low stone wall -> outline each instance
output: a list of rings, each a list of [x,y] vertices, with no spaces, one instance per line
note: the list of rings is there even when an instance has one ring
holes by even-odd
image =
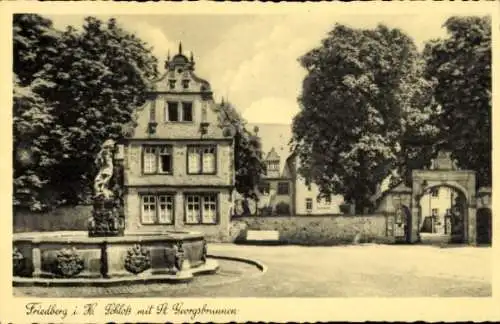
[[[210,235],[205,235],[208,242],[242,242],[246,235],[246,230],[276,230],[280,232],[280,241],[287,244],[314,245],[326,245],[347,244],[369,242],[392,242],[392,238],[387,237],[386,230],[387,217],[383,214],[367,215],[291,216],[258,216],[234,217],[230,226],[230,238],[215,237]],[[87,221],[91,214],[92,206],[73,206],[71,207],[62,207],[50,212],[40,213],[25,211],[17,211],[14,216],[14,233],[41,231],[79,231],[86,230]]]
[[[268,217],[254,216],[233,218],[231,229],[231,237],[234,242],[244,242],[247,230],[274,230],[279,231],[280,237],[280,241],[285,244],[310,245],[331,245],[363,243],[392,243],[393,239],[387,236],[387,217],[383,214],[376,214],[372,215],[348,216],[342,215],[320,216],[272,216]]]

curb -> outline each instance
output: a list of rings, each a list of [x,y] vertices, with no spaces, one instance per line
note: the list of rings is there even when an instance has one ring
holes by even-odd
[[[260,270],[261,270],[261,274],[263,274],[267,272],[268,268],[266,265],[261,262],[257,260],[247,258],[237,257],[227,256],[215,255],[207,254],[207,257],[215,259],[234,261],[246,263],[255,266]]]

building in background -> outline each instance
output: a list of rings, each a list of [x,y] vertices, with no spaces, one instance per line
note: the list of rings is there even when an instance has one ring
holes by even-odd
[[[268,201],[271,208],[275,211],[280,204],[283,206],[288,203],[291,215],[312,215],[341,214],[340,207],[343,203],[343,197],[335,194],[325,198],[319,198],[319,188],[314,184],[308,186],[303,178],[298,175],[297,171],[298,167],[297,162],[297,158],[291,152],[289,143],[292,136],[292,130],[291,125],[285,124],[249,124],[248,127],[258,127],[262,145],[263,152],[267,152],[265,158],[265,162],[267,169],[267,174],[263,177],[261,185],[259,187],[263,197],[262,208]],[[269,197],[265,196],[267,191]]]
[[[125,143],[125,182],[126,232],[163,232],[174,229],[204,232],[208,237],[214,236],[224,240],[229,234],[229,224],[234,184],[234,157],[233,138],[231,132],[221,125],[217,105],[214,101],[210,84],[194,74],[195,64],[192,54],[189,60],[183,53],[179,44],[179,52],[165,63],[166,72],[155,84],[155,88],[149,95],[149,99],[137,113],[137,124]]]
[[[423,229],[421,231],[439,234],[449,234],[450,230],[449,217],[451,213],[451,209],[455,204],[458,194],[454,189],[447,187],[434,187],[430,192],[423,195],[420,201],[421,211],[422,214],[420,227]]]
[[[294,188],[293,197],[294,213],[297,215],[322,215],[341,214],[340,206],[345,203],[342,195],[331,195],[321,198],[319,189],[317,185],[313,183],[308,185],[303,177],[299,175],[297,171],[299,166],[299,159],[295,154],[291,154],[286,161],[285,174],[290,175],[292,183],[292,187]]]
[[[293,202],[293,184],[291,176],[283,171],[281,162],[281,158],[273,147],[266,157],[264,161],[266,168],[266,172],[259,187],[260,196],[262,201],[261,208],[268,207],[270,212],[278,214],[287,215],[294,213]]]

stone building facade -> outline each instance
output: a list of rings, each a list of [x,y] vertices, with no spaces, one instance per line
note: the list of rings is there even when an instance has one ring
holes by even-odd
[[[284,173],[288,175],[291,179],[293,188],[293,196],[292,194],[294,214],[297,215],[325,215],[342,214],[340,207],[344,202],[343,196],[339,195],[330,195],[326,197],[321,197],[319,188],[315,183],[307,184],[304,178],[299,175],[297,171],[299,160],[295,154],[292,154],[287,158]]]
[[[282,170],[282,167],[279,155],[273,146],[266,157],[264,161],[266,168],[266,172],[262,179],[260,186],[259,184],[260,197],[265,203],[268,201],[269,206],[273,212],[278,214],[289,215],[294,213],[293,198],[292,200],[294,190],[293,183],[291,176],[286,170]]]
[[[153,91],[149,92],[149,99],[137,113],[136,125],[132,133],[125,142],[125,172],[124,179],[125,185],[126,233],[159,233],[174,230],[197,231],[205,233],[209,239],[224,240],[229,236],[229,225],[234,183],[234,143],[231,130],[221,123],[219,106],[213,99],[213,95],[209,82],[198,77],[195,73],[195,64],[192,54],[190,58],[183,54],[181,44],[178,53],[174,57],[166,59],[164,75],[155,82]]]

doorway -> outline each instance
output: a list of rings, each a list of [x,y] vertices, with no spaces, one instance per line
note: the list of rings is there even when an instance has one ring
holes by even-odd
[[[467,218],[466,197],[462,192],[453,187],[444,185],[439,185],[432,187],[426,188],[419,200],[419,218],[418,229],[421,243],[430,244],[464,243],[465,239],[465,222]]]

